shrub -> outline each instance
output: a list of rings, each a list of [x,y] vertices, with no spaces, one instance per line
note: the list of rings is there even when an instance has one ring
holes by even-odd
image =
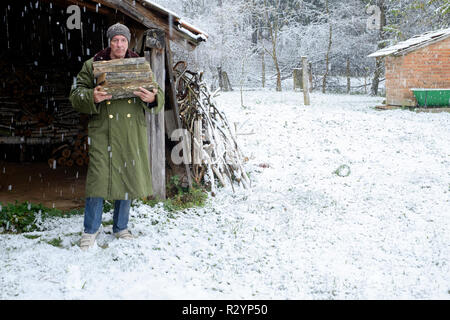
[[[26,202],[20,203],[16,200],[14,204],[10,203],[4,205],[0,202],[0,233],[5,232],[19,233],[39,230],[43,229],[40,225],[45,219],[53,217],[70,217],[84,212],[84,209],[75,209],[64,212],[58,209],[53,209],[45,207],[41,204],[34,204]]]

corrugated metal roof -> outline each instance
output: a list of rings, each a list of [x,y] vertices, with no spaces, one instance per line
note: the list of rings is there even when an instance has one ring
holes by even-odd
[[[395,45],[379,50],[369,55],[368,57],[382,57],[392,55],[402,55],[418,49],[428,45],[442,40],[450,37],[450,28],[445,29],[441,29],[436,31],[430,31],[423,34],[414,36],[408,40],[400,42]]]

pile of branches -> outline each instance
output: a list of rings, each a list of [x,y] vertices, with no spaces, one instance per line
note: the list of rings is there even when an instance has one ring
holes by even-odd
[[[224,113],[218,110],[216,103],[213,99],[217,96],[218,90],[213,93],[209,91],[207,84],[203,80],[203,73],[188,71],[186,62],[180,61],[174,67],[175,85],[182,127],[189,132],[192,147],[188,156],[193,158],[192,173],[193,179],[199,184],[203,182],[210,184],[212,193],[216,190],[215,177],[224,186],[230,184],[234,192],[234,181],[242,188],[248,189],[252,185],[243,167],[244,158],[230,125]]]

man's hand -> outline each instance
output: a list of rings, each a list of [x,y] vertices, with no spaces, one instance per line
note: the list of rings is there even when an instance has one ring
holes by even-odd
[[[155,88],[151,91],[144,89],[146,88],[139,87],[140,91],[134,91],[133,93],[137,96],[143,101],[149,103],[151,103],[155,101],[156,93],[157,95],[158,90]]]
[[[101,87],[99,86],[98,86],[94,88],[93,97],[94,97],[94,101],[95,103],[99,103],[105,100],[108,100],[112,98],[112,95],[107,95],[109,94],[103,91],[100,91]]]

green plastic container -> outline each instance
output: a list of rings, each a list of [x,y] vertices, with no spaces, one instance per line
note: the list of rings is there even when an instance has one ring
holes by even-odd
[[[418,103],[419,107],[441,107],[450,106],[450,88],[446,89],[432,89],[418,88],[414,88],[410,90],[412,90]]]

